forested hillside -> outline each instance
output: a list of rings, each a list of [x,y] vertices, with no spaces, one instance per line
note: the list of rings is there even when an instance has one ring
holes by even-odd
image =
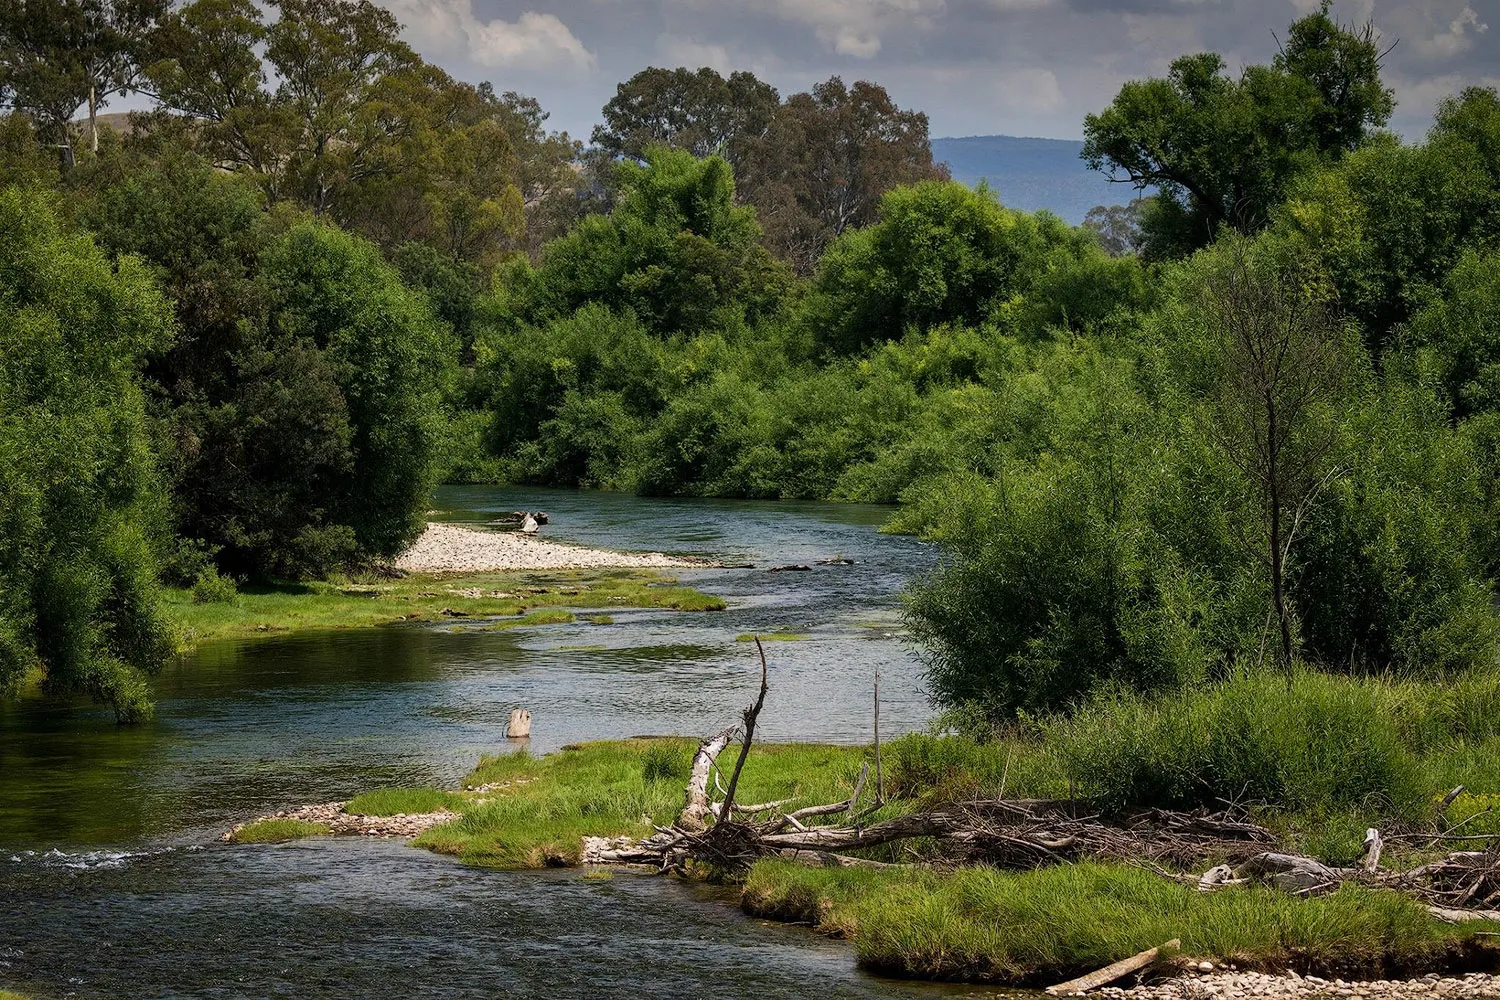
[[[1493,664],[1497,631],[1500,307],[1500,94],[1472,88],[1444,101],[1425,141],[1407,145],[1382,130],[1393,108],[1372,37],[1317,12],[1292,24],[1276,61],[1232,73],[1215,54],[1184,55],[1166,77],[1133,82],[1085,125],[1087,162],[1159,192],[1133,208],[1078,228],[947,179],[931,153],[924,114],[897,107],[877,84],[836,79],[785,97],[748,73],[650,69],[621,84],[587,146],[549,130],[534,99],[452,79],[399,41],[400,25],[366,0],[199,0],[182,7],[55,3],[57,31],[0,22],[0,181],[0,348],[0,681],[42,669],[53,688],[90,691],[130,718],[146,710],[143,680],[172,646],[154,598],[159,581],[230,599],[237,581],[316,577],[389,559],[412,540],[438,480],[540,484],[665,494],[897,502],[891,525],[944,543],[945,567],[912,593],[909,621],[929,652],[935,696],[997,718],[1062,709],[1104,685],[1159,690],[1206,683],[1250,663],[1431,676]],[[95,122],[100,101],[128,91],[154,101],[121,132]]]

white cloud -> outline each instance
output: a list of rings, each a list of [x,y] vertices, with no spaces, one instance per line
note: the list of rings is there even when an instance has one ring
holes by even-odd
[[[1446,30],[1439,33],[1428,39],[1419,39],[1418,44],[1423,53],[1441,59],[1451,58],[1467,50],[1472,46],[1475,35],[1482,34],[1488,30],[1488,26],[1471,6],[1465,5],[1449,23]]]
[[[723,75],[727,75],[735,67],[726,46],[700,42],[690,38],[667,34],[659,37],[657,41],[657,51],[667,65],[693,68],[708,67]]]
[[[423,55],[452,54],[465,56],[482,66],[529,69],[552,68],[567,66],[584,69],[593,67],[597,59],[559,18],[552,14],[526,11],[513,22],[498,18],[482,21],[474,12],[472,0],[380,0],[405,26],[406,39]]]

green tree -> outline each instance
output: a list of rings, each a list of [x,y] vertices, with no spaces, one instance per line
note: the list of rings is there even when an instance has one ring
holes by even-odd
[[[975,324],[1008,318],[1045,273],[1072,259],[1104,256],[1088,232],[1073,229],[1046,213],[1033,216],[1004,208],[987,188],[975,191],[955,182],[927,182],[890,191],[880,203],[878,223],[844,235],[830,247],[814,280],[805,319],[821,343],[835,351],[852,352],[873,341],[898,340],[908,328],[922,330],[944,323]]]
[[[1303,178],[1278,214],[1277,225],[1298,234],[1335,280],[1342,308],[1362,324],[1367,342],[1378,357],[1387,349],[1394,333],[1417,313],[1441,297],[1448,275],[1467,250],[1494,246],[1500,232],[1500,95],[1493,89],[1471,88],[1441,102],[1425,143],[1407,146],[1390,137],[1367,145],[1332,168]]]
[[[1294,610],[1287,593],[1288,565],[1294,561],[1298,531],[1325,477],[1337,473],[1329,464],[1337,439],[1336,405],[1344,399],[1343,379],[1355,362],[1345,344],[1343,326],[1332,310],[1330,287],[1293,249],[1280,241],[1233,237],[1194,257],[1180,272],[1173,303],[1163,317],[1184,363],[1183,386],[1208,402],[1199,411],[1203,432],[1240,476],[1260,529],[1247,544],[1264,569],[1279,630],[1278,664],[1289,670],[1296,652]]]
[[[83,693],[112,706],[121,722],[146,718],[151,710],[145,677],[159,668],[173,648],[158,602],[155,550],[164,531],[164,506],[151,453],[137,375],[147,353],[165,348],[171,337],[171,308],[143,264],[129,255],[113,262],[86,237],[66,232],[37,192],[11,188],[0,194],[0,499],[0,689],[14,684],[31,667],[40,665],[49,690]]]
[[[259,276],[267,298],[267,347],[301,344],[321,352],[349,412],[351,467],[347,479],[329,493],[328,520],[349,527],[361,557],[393,557],[419,533],[436,475],[442,417],[441,400],[456,352],[448,331],[435,321],[423,296],[407,288],[372,244],[325,225],[306,223],[294,227],[263,254]]]
[[[727,79],[708,67],[693,71],[686,68],[666,69],[652,67],[641,71],[617,87],[617,92],[602,109],[603,123],[594,128],[592,142],[615,156],[642,162],[648,149],[659,146],[685,150],[700,158],[718,155],[739,171],[746,152],[765,135],[781,106],[778,91],[746,71],[733,72]]]
[[[536,322],[565,316],[590,301],[633,313],[657,335],[699,331],[769,315],[779,309],[786,284],[784,271],[762,246],[754,210],[734,204],[734,179],[727,162],[715,157],[699,161],[686,151],[648,150],[644,166],[626,162],[621,168],[623,194],[611,215],[586,217],[573,232],[548,246],[536,271],[522,270],[514,283],[525,316]]]
[[[1331,20],[1326,3],[1321,11],[1295,21],[1274,64],[1248,66],[1237,79],[1228,75],[1222,57],[1212,53],[1183,56],[1174,62],[1167,77],[1126,83],[1108,109],[1086,117],[1084,157],[1092,168],[1122,175],[1138,187],[1155,186],[1160,192],[1143,219],[1149,256],[1180,256],[1208,243],[1223,225],[1250,233],[1270,223],[1273,209],[1285,198],[1289,183],[1301,172],[1334,160],[1359,146],[1371,131],[1385,125],[1394,107],[1393,97],[1379,79],[1380,52],[1372,29],[1343,28]]]
[[[135,88],[149,35],[168,6],[166,0],[5,0],[0,5],[0,98],[8,97],[12,106],[37,118],[51,143],[61,151],[65,165],[73,163],[72,119],[81,106],[86,106],[89,122],[91,150],[98,152],[97,111],[109,98]]]

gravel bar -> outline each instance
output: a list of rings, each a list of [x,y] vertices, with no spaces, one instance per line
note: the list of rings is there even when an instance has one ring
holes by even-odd
[[[625,553],[547,541],[525,534],[479,530],[449,523],[429,523],[421,537],[395,561],[396,568],[411,572],[447,573],[608,568],[689,568],[715,565],[711,562],[670,556],[660,553]]]

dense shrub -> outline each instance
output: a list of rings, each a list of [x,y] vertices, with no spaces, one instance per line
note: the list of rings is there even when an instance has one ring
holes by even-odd
[[[327,524],[348,529],[361,555],[393,556],[418,533],[430,490],[435,483],[442,416],[441,400],[456,352],[449,331],[434,319],[424,298],[406,288],[373,244],[328,226],[306,223],[293,228],[264,254],[260,274],[268,306],[267,346],[317,349],[348,412],[349,478],[326,493]]]
[[[880,201],[879,222],[847,233],[830,246],[813,281],[805,319],[821,343],[834,351],[850,353],[873,341],[898,339],[909,329],[923,330],[939,324],[976,324],[1024,313],[1040,324],[1070,318],[1084,326],[1107,318],[1120,304],[1144,293],[1137,283],[1138,263],[1133,259],[1110,262],[1091,235],[1045,213],[1030,215],[1004,208],[986,187],[975,191],[957,183],[932,181],[893,190]]]
[[[122,722],[150,715],[144,677],[158,668],[172,649],[171,638],[158,606],[156,550],[164,544],[164,504],[150,448],[137,374],[147,352],[165,349],[171,338],[171,308],[144,265],[132,256],[111,262],[89,237],[66,232],[39,192],[12,188],[0,193],[0,689],[11,686],[34,664],[43,668],[47,687],[58,692],[80,691],[112,706]]]
[[[707,331],[738,321],[752,322],[779,309],[788,279],[787,271],[762,245],[754,210],[734,204],[734,179],[727,162],[714,156],[699,161],[686,151],[648,150],[645,164],[623,163],[617,169],[623,191],[611,215],[586,217],[571,233],[548,244],[536,269],[521,267],[510,272],[508,294],[521,317],[538,322],[565,317],[586,303],[599,303],[616,310],[630,310],[655,335]]]
[[[1303,670],[1289,678],[1267,673],[1246,674],[1208,689],[1177,694],[1152,701],[1124,694],[1102,697],[1070,719],[1053,723],[1048,737],[1080,791],[1110,808],[1130,805],[1184,807],[1229,800],[1266,802],[1296,810],[1368,806],[1375,812],[1421,818],[1441,780],[1431,764],[1469,741],[1480,743],[1492,735],[1494,723],[1479,722],[1479,713],[1493,707],[1500,683],[1489,675],[1472,678],[1455,691],[1376,679],[1350,680]]]

